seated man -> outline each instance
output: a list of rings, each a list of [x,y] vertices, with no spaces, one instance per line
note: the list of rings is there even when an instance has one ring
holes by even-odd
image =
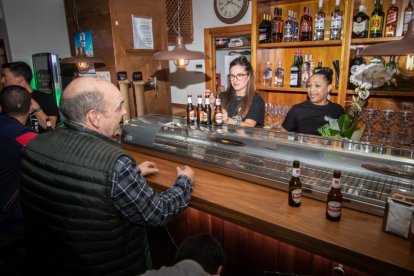
[[[0,165],[0,233],[5,234],[23,234],[24,230],[19,196],[20,176],[20,149],[24,146],[33,138],[37,135],[30,128],[25,126],[30,110],[31,97],[29,92],[23,87],[15,85],[11,85],[3,89],[0,94]]]
[[[139,165],[120,147],[119,143],[111,139],[118,128],[122,117],[126,112],[122,95],[115,85],[105,80],[87,77],[81,77],[71,81],[62,94],[61,111],[66,119],[64,126],[38,136],[22,152],[22,182],[21,191],[22,205],[25,216],[27,251],[30,271],[35,275],[136,275],[147,270],[151,264],[146,225],[159,226],[163,225],[187,208],[190,202],[194,173],[191,167],[177,168],[177,177],[173,186],[164,192],[158,193],[148,186],[144,176],[159,171],[153,162],[144,162]]]

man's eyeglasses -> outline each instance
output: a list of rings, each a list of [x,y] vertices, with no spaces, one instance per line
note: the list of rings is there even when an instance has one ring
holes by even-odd
[[[227,75],[227,78],[231,81],[233,81],[235,79],[239,80],[239,81],[243,79],[243,77],[244,77],[249,74],[246,73],[239,73],[235,75],[231,74]]]

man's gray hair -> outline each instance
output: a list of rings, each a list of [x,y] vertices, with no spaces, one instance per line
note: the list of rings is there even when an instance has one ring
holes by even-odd
[[[71,97],[67,97],[63,96],[62,99],[60,109],[62,113],[68,120],[73,122],[82,123],[85,121],[87,112],[91,110],[103,111],[104,107],[104,97],[101,91],[95,90],[87,91],[77,94]]]

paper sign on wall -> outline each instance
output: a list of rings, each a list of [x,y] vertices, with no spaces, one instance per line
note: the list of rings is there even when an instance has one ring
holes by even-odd
[[[150,17],[142,17],[132,16],[133,38],[133,45],[135,49],[153,49],[153,39],[152,18]]]

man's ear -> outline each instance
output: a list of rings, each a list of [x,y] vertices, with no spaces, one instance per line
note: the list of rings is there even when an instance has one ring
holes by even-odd
[[[98,111],[94,110],[89,110],[86,115],[88,123],[89,124],[98,130],[100,122],[100,118],[101,114]]]

